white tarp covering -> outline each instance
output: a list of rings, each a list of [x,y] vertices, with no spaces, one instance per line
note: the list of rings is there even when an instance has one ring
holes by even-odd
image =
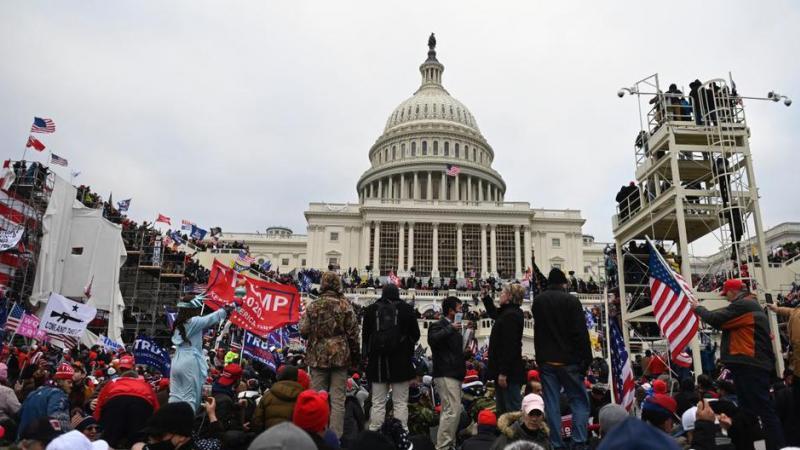
[[[102,218],[102,210],[88,208],[76,200],[76,188],[56,175],[53,191],[43,221],[43,235],[31,302],[46,302],[51,292],[74,298],[85,298],[84,290],[91,282],[91,297],[88,304],[99,309],[109,311],[108,337],[121,343],[123,299],[119,287],[119,273],[127,255],[121,235],[121,227]]]

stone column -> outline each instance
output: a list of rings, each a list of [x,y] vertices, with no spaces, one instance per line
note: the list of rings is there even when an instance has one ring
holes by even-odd
[[[404,173],[402,173],[400,179],[400,186],[399,195],[401,200],[407,198],[407,189],[405,181],[405,177]]]
[[[379,258],[380,234],[380,224],[379,220],[374,222],[375,228],[373,250],[373,272],[376,276],[380,276]]]
[[[443,171],[441,175],[439,194],[439,200],[442,201],[446,200],[447,195],[446,194],[446,175]]]
[[[432,200],[432,172],[428,172],[427,178],[426,195],[426,199],[428,200]]]
[[[408,237],[408,257],[407,264],[409,271],[414,264],[414,222],[409,222]]]
[[[477,199],[479,202],[483,202],[485,200],[483,190],[483,180],[479,178],[478,181],[478,195]]]
[[[412,198],[416,201],[419,197],[419,192],[418,173],[417,172],[414,172],[413,182],[412,193]]]
[[[460,201],[460,190],[459,181],[460,177],[457,173],[454,180],[455,187],[455,191],[454,200],[459,201]]]
[[[487,245],[486,224],[483,223],[480,225],[481,229],[481,273],[480,277],[484,278],[488,277],[487,251],[486,248]]]
[[[358,270],[363,274],[366,274],[365,266],[369,265],[370,254],[369,256],[370,244],[370,234],[371,226],[369,222],[365,222],[362,226],[362,239],[361,262],[362,267]]]
[[[435,278],[439,278],[438,259],[438,223],[433,222],[432,225],[432,265],[431,276]]]
[[[457,278],[464,278],[463,257],[463,230],[463,223],[458,223],[457,226]]]
[[[404,261],[404,240],[405,222],[401,220],[398,224],[398,253],[397,276],[404,276],[405,272]]]
[[[532,269],[532,263],[531,261],[532,257],[531,240],[531,226],[527,225],[523,227],[524,233],[524,238],[523,242],[524,252],[524,256],[523,271],[527,271],[530,266]]]
[[[520,250],[521,239],[520,238],[520,228],[517,224],[514,227],[514,237],[515,253],[514,251],[515,259],[515,279],[522,279],[521,258],[522,256]]]
[[[497,248],[496,225],[491,223],[490,228],[490,243],[491,265],[491,276],[497,276]]]
[[[473,199],[472,189],[471,176],[467,176],[466,179],[466,189],[467,191],[466,200],[471,202]]]
[[[383,197],[382,188],[382,179],[379,179],[378,182],[378,192],[376,198],[381,198]]]

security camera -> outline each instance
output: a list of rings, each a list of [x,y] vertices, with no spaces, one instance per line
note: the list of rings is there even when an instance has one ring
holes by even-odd
[[[784,101],[784,105],[788,107],[791,106],[792,102],[792,100],[788,98],[785,98]]]
[[[774,91],[770,91],[769,93],[768,91],[767,97],[768,99],[772,99],[776,97]]]
[[[620,98],[624,97],[625,93],[624,90],[621,89],[617,91],[617,96]]]

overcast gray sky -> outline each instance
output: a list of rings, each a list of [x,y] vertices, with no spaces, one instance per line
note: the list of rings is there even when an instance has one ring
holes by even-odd
[[[132,197],[131,217],[152,220],[158,212],[230,231],[252,231],[281,223],[305,234],[304,210],[310,201],[356,202],[355,182],[368,165],[367,151],[382,131],[389,113],[419,86],[418,65],[425,59],[428,33],[436,32],[446,89],[470,108],[496,154],[494,166],[508,182],[507,200],[530,202],[533,207],[581,209],[587,221],[583,231],[610,241],[613,198],[621,185],[633,179],[633,141],[639,126],[635,100],[616,98],[617,89],[655,72],[687,89],[690,80],[733,76],[742,95],[763,95],[772,88],[795,98],[795,107],[748,101],[746,114],[753,133],[751,143],[766,225],[800,219],[797,176],[800,129],[800,4],[790,1],[638,2],[498,2],[476,1],[403,2],[152,1],[5,1],[0,4],[0,137],[5,157],[21,158],[33,115],[54,118],[59,131],[41,140],[83,174],[77,180],[116,200]]]

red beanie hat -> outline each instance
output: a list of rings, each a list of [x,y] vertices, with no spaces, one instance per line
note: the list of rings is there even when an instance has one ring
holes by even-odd
[[[478,413],[477,421],[478,425],[497,426],[497,419],[495,413],[488,409],[483,409]]]
[[[305,390],[298,395],[294,408],[292,420],[295,425],[304,430],[311,433],[319,433],[325,430],[328,424],[329,416],[330,412],[328,402],[328,394],[324,391]]]
[[[61,363],[58,367],[54,377],[54,379],[59,380],[72,380],[74,373],[74,369],[70,364],[66,363]]]
[[[533,380],[538,381],[536,382],[540,381],[540,379],[539,372],[536,370],[529,370],[527,373],[527,381],[529,382]]]
[[[310,387],[311,380],[308,374],[305,370],[301,369],[298,369],[297,382],[302,386],[304,390],[308,390]]]
[[[653,381],[652,385],[654,393],[665,394],[667,393],[667,385],[665,381],[658,379],[654,381]]]

